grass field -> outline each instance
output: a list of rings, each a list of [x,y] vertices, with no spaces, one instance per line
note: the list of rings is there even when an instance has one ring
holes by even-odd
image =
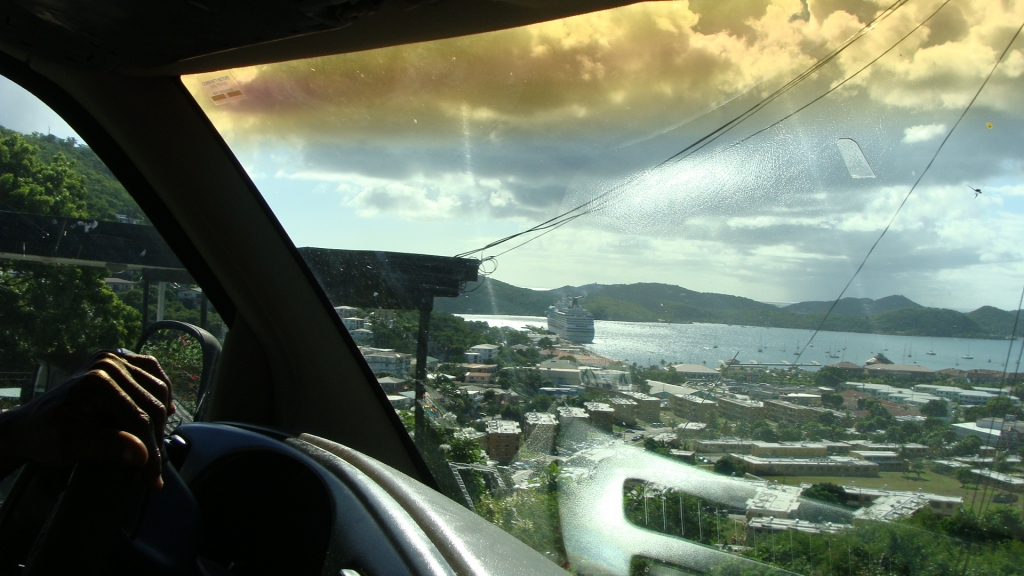
[[[986,491],[980,489],[976,492],[972,486],[964,490],[956,479],[932,472],[924,472],[919,479],[912,474],[906,475],[901,472],[880,472],[879,477],[869,478],[854,477],[780,476],[764,477],[769,480],[777,480],[780,484],[796,485],[802,483],[816,483],[829,482],[847,486],[853,485],[858,487],[908,491],[917,491],[950,496],[959,496],[963,498],[965,507],[973,507],[975,511],[979,511],[984,503],[982,496],[984,491],[985,499],[989,501],[985,506],[986,510],[1006,506],[989,502],[996,492],[990,488]],[[1013,506],[1020,510],[1021,501]]]

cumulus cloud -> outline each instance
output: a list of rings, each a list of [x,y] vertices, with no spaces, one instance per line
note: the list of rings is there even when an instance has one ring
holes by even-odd
[[[601,209],[504,257],[497,277],[522,285],[653,280],[774,300],[828,297],[851,274],[904,198],[1024,17],[1024,3],[918,1],[906,3],[828,65],[757,114],[693,154],[677,159],[677,152],[750,107],[862,28],[889,3],[869,0],[761,0],[741,5],[694,0],[643,4],[483,35],[231,71],[248,98],[222,107],[199,101],[244,163],[311,193],[326,181],[337,187],[340,207],[376,223],[395,216],[394,238],[402,238],[406,224],[440,220],[467,250],[493,239],[488,230],[523,228],[590,201]],[[1022,274],[1020,185],[1024,164],[1019,156],[1024,55],[1016,48],[1009,53],[901,213],[864,272],[860,287],[866,295],[923,294],[939,304],[960,296],[940,294],[935,282],[967,287],[970,274],[987,282],[973,299],[999,295],[1011,276]],[[877,178],[852,179],[835,144],[840,139],[856,140]],[[819,102],[814,99],[892,48],[886,55]],[[429,251],[430,239],[408,237],[409,251]],[[301,194],[280,195],[294,214]],[[984,188],[984,198],[974,202],[965,184]],[[776,126],[776,121],[806,105],[810,106]],[[182,79],[192,90],[203,77]],[[549,257],[556,252],[574,255],[571,260]],[[895,44],[935,12],[921,28]]]
[[[947,129],[946,124],[929,124],[927,125],[920,125],[914,126],[904,129],[904,136],[901,142],[909,144],[924,142],[945,134]]]

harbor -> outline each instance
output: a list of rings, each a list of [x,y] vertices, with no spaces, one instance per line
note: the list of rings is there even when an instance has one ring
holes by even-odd
[[[955,368],[963,370],[1003,370],[1011,342],[1007,340],[940,338],[821,331],[808,346],[813,331],[778,328],[751,327],[721,324],[679,324],[605,321],[595,320],[594,325],[594,340],[585,347],[593,353],[610,359],[650,366],[661,362],[697,364],[715,367],[734,357],[738,363],[780,367],[798,365],[804,369],[815,370],[821,366],[844,361],[860,365],[880,352],[897,364],[916,365],[932,370]],[[547,318],[538,316],[459,315],[468,320],[483,321],[492,326],[503,326],[524,329],[528,326],[547,329]],[[1015,372],[1020,343],[1019,338],[1014,344],[1010,359],[1010,372]],[[793,352],[803,350],[799,357]]]

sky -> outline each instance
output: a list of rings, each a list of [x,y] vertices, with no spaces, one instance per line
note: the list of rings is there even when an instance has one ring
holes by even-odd
[[[854,273],[1024,20],[1024,2],[976,0],[909,0],[810,77],[723,136],[685,159],[665,160],[785,84],[859,31],[890,3],[886,0],[759,0],[741,3],[695,0],[641,4],[527,27],[455,39],[205,74],[182,78],[268,201],[296,245],[454,255],[528,228],[597,197],[602,208],[485,264],[497,280],[534,288],[601,283],[659,282],[777,302],[834,299]],[[846,295],[876,298],[900,293],[924,305],[970,310],[985,304],[1015,310],[1024,280],[1024,166],[1022,162],[1024,40],[1018,38],[902,209]],[[484,253],[491,257],[533,236],[527,236]],[[854,141],[853,170],[842,156]],[[833,87],[835,91],[785,119]],[[871,177],[855,177],[867,162]]]

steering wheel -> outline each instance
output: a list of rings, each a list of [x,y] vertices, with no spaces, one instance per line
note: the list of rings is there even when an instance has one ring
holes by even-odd
[[[198,509],[184,484],[171,465],[164,464],[164,489],[157,493],[149,492],[136,471],[123,464],[82,461],[70,469],[55,469],[29,464],[22,468],[8,496],[0,506],[0,575],[17,574],[25,576],[85,574],[186,574],[189,566],[195,566],[195,538],[198,532]],[[175,514],[165,515],[160,527],[146,521],[156,509],[175,509]]]

